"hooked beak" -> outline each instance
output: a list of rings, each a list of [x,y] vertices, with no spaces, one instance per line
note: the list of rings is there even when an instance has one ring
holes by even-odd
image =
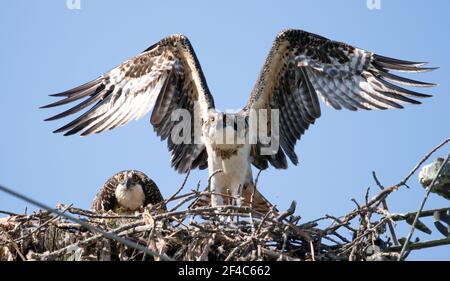
[[[127,178],[125,182],[125,186],[128,190],[131,186],[131,181],[128,179]]]

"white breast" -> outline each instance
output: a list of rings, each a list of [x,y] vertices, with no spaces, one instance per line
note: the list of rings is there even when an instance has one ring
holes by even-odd
[[[143,205],[145,200],[145,195],[143,191],[142,186],[138,184],[131,187],[127,189],[126,187],[120,184],[119,184],[115,192],[116,197],[119,204],[121,206],[125,208],[133,211],[137,209]]]
[[[237,148],[237,153],[228,158],[224,158],[212,147],[207,145],[208,159],[208,169],[210,175],[218,170],[224,171],[215,175],[211,180],[211,190],[218,193],[231,194],[229,195],[238,196],[239,186],[242,186],[249,181],[252,181],[251,176],[251,169],[249,157],[249,145],[246,144]],[[217,198],[217,202],[212,201],[213,205],[222,205],[223,203],[222,198]]]

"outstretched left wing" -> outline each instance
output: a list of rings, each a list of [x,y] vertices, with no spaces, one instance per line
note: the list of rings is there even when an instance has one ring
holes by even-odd
[[[197,168],[205,168],[207,164],[206,150],[203,144],[195,143],[193,139],[200,140],[199,136],[193,135],[196,130],[191,130],[192,138],[190,144],[174,144],[169,136],[176,122],[171,119],[171,114],[177,109],[185,109],[189,111],[191,117],[196,115],[206,119],[208,110],[214,107],[214,102],[193,49],[188,39],[182,35],[172,35],[161,40],[139,55],[134,57],[96,79],[90,82],[65,92],[52,95],[63,99],[43,107],[45,108],[58,106],[85,99],[71,108],[46,120],[54,120],[74,114],[90,106],[88,110],[72,121],[53,132],[65,132],[65,136],[79,133],[84,136],[112,129],[142,117],[151,110],[151,122],[155,130],[162,140],[167,139],[169,149],[172,153],[172,165],[178,172],[186,172],[190,169]]]

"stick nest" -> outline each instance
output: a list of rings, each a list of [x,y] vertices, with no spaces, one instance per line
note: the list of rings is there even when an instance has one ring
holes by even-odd
[[[328,215],[313,221],[305,222],[300,217],[295,215],[296,204],[295,200],[287,210],[279,212],[274,208],[265,214],[259,213],[251,207],[230,206],[190,208],[185,206],[208,193],[195,190],[180,195],[186,181],[174,195],[157,205],[149,206],[133,214],[114,213],[110,211],[106,213],[96,213],[61,204],[56,207],[61,212],[75,216],[92,226],[150,250],[153,254],[145,253],[135,247],[126,246],[115,239],[106,238],[102,233],[90,230],[50,211],[38,211],[31,214],[16,214],[0,211],[9,216],[0,218],[0,260],[175,260],[245,261],[276,260],[397,260],[407,256],[411,250],[442,246],[450,244],[449,228],[450,222],[450,207],[402,214],[389,213],[387,198],[401,187],[406,186],[409,179],[430,156],[450,140],[450,138],[434,149],[398,184],[385,188],[373,173],[374,179],[381,192],[370,198],[370,188],[366,192],[362,203],[352,199],[355,205],[354,209],[345,215],[337,217]],[[407,254],[399,258],[405,239],[399,238],[394,224],[403,221],[412,225],[409,239],[415,229],[430,234],[432,229],[419,219],[425,217],[435,217],[434,227],[445,237],[442,239],[422,242],[418,241],[411,242],[407,239]],[[175,206],[165,212],[161,212],[163,204]]]
[[[13,215],[0,219],[0,260],[159,260],[163,259],[186,260],[234,260],[243,261],[266,260],[396,260],[400,249],[385,234],[389,222],[410,218],[415,214],[390,214],[380,204],[393,189],[385,189],[381,194],[344,216],[339,218],[328,216],[306,223],[301,223],[301,218],[294,215],[295,201],[285,212],[270,211],[265,214],[257,213],[249,207],[226,206],[219,208],[203,208],[180,210],[172,210],[166,213],[160,213],[158,206],[149,206],[139,213],[127,215],[110,212],[101,214],[64,205],[56,206],[59,210],[74,215],[99,228],[144,246],[161,256],[146,255],[141,251],[125,246],[118,242],[86,229],[80,225],[46,211],[40,211],[27,215]],[[329,223],[329,227],[319,228],[318,224]],[[352,222],[357,222],[357,226],[352,228]],[[441,208],[441,213],[449,210]]]

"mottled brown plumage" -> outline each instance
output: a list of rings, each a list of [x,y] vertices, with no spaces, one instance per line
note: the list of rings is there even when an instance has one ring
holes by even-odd
[[[101,188],[93,201],[92,209],[96,211],[108,211],[110,210],[115,211],[119,208],[130,211],[134,211],[141,207],[144,207],[150,204],[154,205],[164,200],[156,184],[150,178],[140,171],[132,170],[125,170],[117,173],[105,182],[105,183]],[[130,207],[122,204],[120,198],[117,198],[117,192],[120,184],[121,185],[125,186],[127,182],[129,184],[129,188],[124,188],[124,192],[126,192],[138,184],[142,188],[143,194],[142,201],[130,202],[139,207]],[[167,207],[164,205],[160,208],[165,211]],[[126,198],[129,200],[138,200],[138,198]]]

